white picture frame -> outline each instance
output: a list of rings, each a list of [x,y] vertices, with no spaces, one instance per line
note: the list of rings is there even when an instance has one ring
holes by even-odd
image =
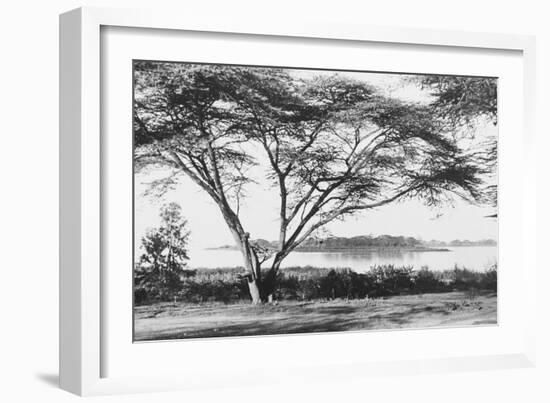
[[[247,376],[250,370],[242,363],[232,372],[222,365],[207,378],[201,377],[208,369],[189,371],[193,361],[171,366],[171,371],[154,376],[146,374],[124,374],[124,369],[111,376],[105,367],[108,341],[104,328],[109,311],[104,287],[105,245],[102,236],[103,219],[102,208],[105,199],[106,179],[110,174],[105,165],[104,148],[108,143],[101,140],[102,126],[101,31],[106,27],[120,27],[188,32],[249,35],[258,38],[289,38],[294,41],[321,40],[377,43],[382,46],[394,44],[454,49],[469,49],[477,52],[504,51],[516,52],[521,59],[522,75],[522,136],[516,139],[522,147],[521,170],[521,191],[509,212],[519,215],[514,228],[521,231],[522,241],[513,253],[521,267],[522,279],[518,284],[523,312],[534,312],[536,283],[524,280],[536,276],[534,186],[535,158],[534,112],[535,90],[535,40],[530,36],[375,27],[323,21],[288,21],[252,20],[244,17],[219,20],[191,15],[172,14],[168,11],[81,8],[61,15],[60,20],[60,384],[63,389],[81,395],[92,395],[235,385],[329,379],[385,374],[392,375],[423,372],[456,371],[533,366],[535,361],[535,316],[525,315],[520,323],[513,323],[514,343],[503,341],[499,352],[478,350],[463,355],[459,350],[401,359],[369,360],[361,356],[345,362],[312,363],[306,372],[297,360],[283,368],[265,364],[261,374],[256,372],[254,377]],[[286,338],[269,338],[268,344],[294,343],[302,349],[314,336],[303,335]],[[243,348],[243,339],[205,342],[211,349],[218,350],[231,346]],[[396,341],[410,336],[412,340],[431,330],[417,330],[395,336]],[[263,338],[253,338],[248,344],[252,350],[263,348]],[[184,344],[164,343],[163,353],[182,348]],[[355,333],[347,337],[350,343],[357,343],[366,333]],[[509,294],[501,295],[499,289],[499,298],[514,298]],[[324,338],[325,343],[339,342],[335,339]],[[206,345],[202,342],[192,347],[201,349]],[[438,330],[439,337],[445,337],[446,331]]]

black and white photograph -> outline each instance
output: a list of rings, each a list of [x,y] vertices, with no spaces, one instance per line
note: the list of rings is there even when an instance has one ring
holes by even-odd
[[[497,77],[306,69],[272,66],[228,65],[170,61],[133,60],[133,268],[133,302],[134,342],[146,341],[309,333],[497,325],[498,262],[497,155],[498,142]]]

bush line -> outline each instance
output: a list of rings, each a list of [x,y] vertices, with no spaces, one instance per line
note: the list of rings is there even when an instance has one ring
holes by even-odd
[[[277,278],[277,288],[274,296],[276,300],[292,300],[303,301],[316,300],[376,298],[406,294],[435,293],[455,291],[497,291],[497,264],[484,271],[474,271],[456,266],[453,270],[433,271],[425,267],[414,271],[412,266],[375,265],[367,273],[358,273],[348,268],[316,268],[311,266],[286,268],[279,271]],[[250,300],[248,287],[244,278],[242,268],[207,269],[185,270],[181,280],[181,288],[168,294],[158,294],[154,289],[134,288],[134,300],[136,304],[143,304],[162,301],[174,301],[190,303],[219,302],[227,303]]]

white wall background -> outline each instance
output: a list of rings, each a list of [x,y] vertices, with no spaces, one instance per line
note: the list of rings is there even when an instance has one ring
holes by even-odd
[[[288,15],[312,15],[316,18],[346,20],[368,24],[535,34],[538,40],[538,139],[539,183],[538,190],[539,252],[545,249],[549,237],[542,233],[548,222],[548,211],[543,208],[549,204],[547,153],[550,142],[545,122],[549,109],[550,40],[549,13],[543,1],[527,0],[509,2],[488,0],[440,1],[436,0],[330,1],[280,0],[271,2],[226,0],[214,1],[209,0],[183,1],[155,0],[71,1],[8,0],[3,3],[0,12],[1,47],[0,76],[0,134],[3,140],[0,147],[0,314],[0,400],[7,402],[75,402],[76,397],[57,389],[58,269],[58,14],[81,5],[120,7],[179,7],[182,13],[217,13],[231,18],[231,13],[245,13],[252,18],[284,19]],[[550,371],[548,297],[539,293],[540,307],[539,364],[536,369],[389,378],[381,377],[334,384],[306,385],[300,388],[264,387],[253,390],[236,389],[93,398],[98,401],[135,402],[178,401],[224,402],[240,401],[283,402],[306,401],[333,402],[337,401],[430,402],[550,402],[550,392],[547,387]],[[539,284],[549,281],[548,273],[542,273]]]

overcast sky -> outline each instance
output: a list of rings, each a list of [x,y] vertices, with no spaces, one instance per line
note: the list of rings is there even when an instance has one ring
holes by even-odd
[[[495,212],[493,208],[473,206],[457,199],[454,205],[443,208],[431,209],[414,200],[391,204],[374,210],[369,210],[344,220],[331,223],[326,227],[333,236],[378,235],[385,234],[411,236],[428,240],[434,239],[448,241],[455,239],[465,239],[474,240],[490,238],[497,239],[497,221],[484,217]],[[234,243],[216,204],[210,200],[209,196],[189,179],[183,178],[176,190],[169,192],[161,199],[143,195],[150,182],[163,176],[163,171],[151,171],[148,175],[137,174],[135,178],[135,237],[137,246],[147,229],[159,225],[159,209],[162,204],[174,201],[181,205],[183,214],[187,219],[191,233],[190,248],[212,247]],[[266,170],[260,165],[257,178],[259,183],[248,187],[246,192],[249,196],[241,207],[241,219],[245,228],[253,237],[276,241],[278,234],[278,190],[270,187],[260,174]],[[346,76],[365,81],[379,88],[381,92],[407,101],[426,102],[430,99],[428,92],[421,90],[418,86],[404,80],[404,75],[373,73],[338,73]],[[497,130],[491,124],[479,129],[479,137],[493,133]],[[300,77],[307,78],[320,72],[295,70],[293,74]]]

